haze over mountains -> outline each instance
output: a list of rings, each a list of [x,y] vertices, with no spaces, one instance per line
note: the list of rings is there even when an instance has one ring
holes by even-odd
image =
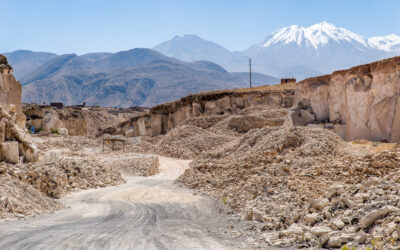
[[[85,102],[90,105],[126,107],[133,106],[150,106],[174,100],[186,95],[193,93],[210,90],[235,88],[248,86],[247,77],[239,73],[231,74],[221,67],[211,62],[199,61],[187,63],[165,56],[160,53],[150,49],[134,49],[113,54],[96,53],[79,56],[72,54],[68,54],[55,57],[32,72],[21,77],[21,81],[23,85],[23,101],[37,103],[62,102],[68,105],[78,104]],[[278,79],[258,74],[258,80],[262,83],[276,83]]]
[[[269,35],[261,41],[240,52],[233,52],[217,44],[194,35],[177,36],[150,49],[136,49],[114,53],[100,52],[78,56],[74,54],[58,55],[51,53],[20,50],[9,53],[5,53],[14,69],[14,75],[23,83],[23,101],[40,103],[44,102],[59,101],[70,105],[85,102],[90,105],[115,106],[125,107],[138,105],[149,106],[177,99],[188,94],[203,91],[248,86],[248,58],[253,58],[254,78],[253,86],[278,83],[280,77],[295,77],[299,80],[307,77],[319,75],[400,54],[400,37],[396,35],[366,38],[327,22],[324,22],[306,27],[295,25],[283,28]]]
[[[19,50],[11,53],[4,53],[5,56],[7,56],[8,61],[12,63],[12,67],[14,68],[14,74],[17,79],[19,79],[24,76],[32,72],[38,68],[38,66],[42,65],[46,63],[57,56],[57,55],[53,53],[41,52],[34,52],[27,50]]]

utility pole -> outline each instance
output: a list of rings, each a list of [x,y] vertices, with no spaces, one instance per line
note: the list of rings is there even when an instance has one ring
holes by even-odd
[[[252,88],[252,61],[250,57],[249,62],[249,80],[250,88]]]

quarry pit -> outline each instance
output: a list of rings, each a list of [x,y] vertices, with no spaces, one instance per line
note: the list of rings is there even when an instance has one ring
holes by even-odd
[[[111,249],[132,248],[205,248],[224,249],[340,247],[395,249],[400,245],[400,155],[397,99],[400,92],[400,58],[396,57],[319,77],[307,79],[291,86],[269,86],[251,89],[216,91],[196,94],[148,109],[128,109],[89,107],[73,107],[63,108],[21,104],[19,83],[12,75],[12,69],[4,58],[0,63],[1,140],[0,191],[0,249],[80,248],[85,249],[104,247]],[[118,136],[126,142],[124,150],[120,147],[103,146],[104,138]],[[32,135],[27,131],[30,127],[41,128]]]

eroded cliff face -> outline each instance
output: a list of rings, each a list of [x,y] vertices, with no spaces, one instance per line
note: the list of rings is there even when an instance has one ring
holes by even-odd
[[[375,141],[383,141],[396,142],[400,141],[400,56],[368,64],[358,66],[347,70],[337,71],[329,75],[307,79],[297,84],[295,99],[293,108],[298,111],[308,109],[315,118],[315,122],[329,123],[335,130],[340,135],[346,140],[365,139]]]
[[[12,67],[8,64],[7,59],[4,55],[0,55],[0,104],[7,112],[15,114],[16,121],[17,125],[23,127],[25,123],[25,116],[22,112],[22,106],[21,102],[22,88],[21,84],[14,78],[13,73]]]
[[[283,107],[288,108],[292,106],[294,99],[294,90],[271,90],[267,91],[240,92],[228,91],[221,91],[202,93],[185,97],[177,101],[159,105],[150,109],[149,113],[136,117],[131,119],[129,126],[133,129],[128,130],[126,136],[157,136],[163,134],[180,125],[185,121],[192,118],[204,115],[221,115],[226,113],[235,114],[244,108],[256,105],[267,105],[273,107]]]
[[[21,97],[22,88],[20,83],[16,80],[12,74],[12,67],[8,64],[6,56],[0,55],[0,160],[12,163],[21,163],[21,157],[23,161],[36,161],[38,158],[38,152],[36,146],[31,142],[29,137],[22,128],[25,124],[25,116],[22,112]]]
[[[104,131],[103,127],[110,127],[115,128],[115,124],[118,124],[122,122],[127,121],[138,113],[142,112],[140,108],[131,108],[125,109],[94,107],[80,107],[74,106],[58,108],[47,105],[27,104],[22,108],[27,118],[27,126],[30,130],[33,126],[36,132],[41,131],[45,131],[49,132],[52,130],[62,131],[60,130],[65,128],[68,135],[75,136],[85,135],[90,136],[98,136],[99,130]]]
[[[87,126],[81,109],[77,108],[69,108],[57,109],[50,106],[30,104],[24,107],[24,112],[27,117],[27,124],[28,128],[34,127],[34,131],[50,131],[53,129],[59,131],[64,128],[65,128],[68,134],[74,136],[83,135],[87,135]]]

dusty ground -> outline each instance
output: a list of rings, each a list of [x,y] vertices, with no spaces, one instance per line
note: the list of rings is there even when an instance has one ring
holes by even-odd
[[[400,150],[397,144],[362,141],[346,142],[328,130],[300,127],[289,129],[281,126],[288,110],[258,106],[245,109],[237,115],[207,116],[194,118],[164,135],[153,138],[145,137],[128,139],[125,151],[111,151],[107,144],[103,153],[101,138],[47,136],[34,138],[43,153],[41,166],[19,165],[0,170],[0,179],[7,175],[7,182],[1,182],[2,188],[0,203],[0,216],[21,218],[27,215],[52,212],[66,206],[72,208],[24,221],[10,221],[0,226],[0,242],[0,248],[25,249],[45,247],[75,248],[79,245],[86,249],[104,247],[109,248],[210,248],[219,249],[289,247],[312,248],[320,247],[331,248],[350,247],[384,249],[396,249],[400,244]],[[166,157],[193,159],[189,167],[187,162]],[[8,191],[26,195],[7,196]],[[13,230],[8,232],[1,229],[7,225]],[[52,182],[41,181],[44,176]],[[128,182],[121,185],[123,177]],[[43,235],[55,235],[53,239]],[[45,176],[58,176],[52,179]],[[191,189],[183,188],[182,183]],[[81,190],[101,187],[94,190]]]
[[[190,162],[162,157],[160,161],[160,174],[150,177],[130,177],[126,184],[108,188],[83,191],[71,194],[60,200],[65,206],[72,208],[50,215],[45,215],[24,221],[11,221],[0,225],[0,249],[6,249],[140,249],[229,249],[247,246],[221,231],[220,227],[228,223],[213,207],[212,201],[199,195],[194,195],[191,191],[175,185],[174,181],[188,166]]]
[[[336,135],[326,130],[306,128],[298,128],[288,132],[282,128],[252,130],[243,136],[239,142],[221,151],[202,154],[194,161],[192,166],[179,180],[188,186],[202,191],[224,201],[246,219],[256,221],[255,225],[261,233],[258,240],[277,246],[291,246],[308,247],[315,246],[340,247],[346,244],[354,246],[373,243],[379,241],[387,247],[397,244],[399,236],[395,231],[398,226],[396,221],[400,219],[398,188],[400,157],[398,151],[369,154],[369,150],[363,150],[343,141]],[[373,220],[366,226],[362,223],[369,215],[381,211],[388,211]]]
[[[244,219],[253,222],[247,230],[255,233],[254,245],[266,243],[270,246],[289,247],[287,246],[340,248],[345,246],[362,248],[371,247],[378,249],[396,249],[400,244],[400,215],[399,206],[400,154],[397,144],[380,143],[363,141],[346,142],[330,131],[316,128],[299,127],[288,130],[280,126],[281,117],[286,113],[263,106],[252,108],[238,115],[209,116],[199,117],[186,121],[184,125],[171,130],[164,136],[149,139],[144,138],[137,144],[164,155],[194,160],[190,168],[177,180],[189,187],[211,196],[224,203]],[[241,129],[252,126],[243,126],[249,121],[254,126],[252,130]]]
[[[107,144],[103,153],[101,138],[51,136],[46,138],[42,136],[33,138],[43,153],[40,163],[31,165],[24,164],[13,166],[7,165],[8,172],[1,174],[12,180],[1,183],[2,205],[5,211],[2,215],[3,220],[0,224],[0,249],[145,249],[246,249],[253,248],[253,232],[242,233],[248,224],[242,223],[239,217],[227,214],[231,211],[219,202],[176,184],[175,180],[188,168],[189,161],[132,152],[138,142],[134,139],[128,141],[125,151],[111,151]],[[70,170],[70,162],[74,162],[72,170],[79,168],[79,175],[74,175],[73,185],[62,177],[65,173],[61,170]],[[101,180],[103,175],[117,177],[115,182]],[[52,185],[37,185],[38,180],[49,180]],[[17,169],[20,177],[9,175],[10,169]],[[26,180],[25,176],[33,176],[35,172],[42,177]],[[126,183],[111,187],[105,186],[120,184],[120,172]],[[101,170],[97,178],[92,179],[93,173],[96,169]]]

